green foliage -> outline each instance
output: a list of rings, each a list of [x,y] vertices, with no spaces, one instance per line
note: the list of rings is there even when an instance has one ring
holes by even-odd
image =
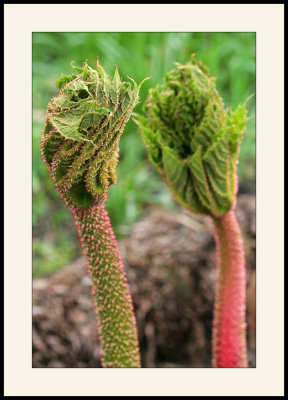
[[[33,236],[38,240],[47,241],[41,228],[44,224],[48,230],[47,215],[54,221],[53,231],[61,233],[54,238],[53,245],[56,252],[60,250],[67,254],[65,243],[73,241],[72,230],[65,228],[68,213],[64,203],[60,201],[57,190],[52,190],[53,184],[40,157],[40,140],[42,133],[46,107],[51,98],[57,94],[55,83],[61,72],[68,76],[72,74],[68,67],[72,58],[76,65],[81,65],[85,59],[91,65],[97,65],[97,56],[109,75],[113,74],[116,63],[121,78],[127,81],[127,75],[133,77],[137,83],[147,76],[152,76],[141,88],[141,98],[144,102],[150,88],[155,86],[162,81],[164,75],[173,68],[174,60],[184,64],[193,52],[208,66],[212,75],[217,77],[217,88],[225,104],[233,109],[255,90],[255,33],[217,33],[201,32],[197,33],[141,32],[93,32],[33,32],[33,210]],[[167,208],[175,207],[169,190],[155,170],[147,160],[147,151],[134,122],[129,120],[120,141],[120,157],[117,169],[118,183],[110,189],[107,207],[116,235],[129,233],[129,226],[141,216],[145,207],[155,203]],[[252,118],[248,121],[247,132],[244,136],[239,156],[238,173],[240,186],[255,190],[255,97],[247,103],[248,113]],[[36,254],[34,259],[35,273],[40,273],[41,264]],[[76,246],[68,261],[81,254],[80,249]],[[40,259],[48,265],[52,258],[48,253],[46,258]],[[135,108],[135,112],[140,112],[142,105],[138,104]]]
[[[143,115],[135,114],[145,143],[149,151],[150,160],[155,164],[163,178],[167,182],[178,201],[192,211],[217,216],[222,215],[233,208],[237,188],[235,177],[240,143],[248,120],[247,116],[246,103],[238,106],[234,113],[230,109],[224,110],[224,105],[216,89],[215,80],[210,74],[208,69],[202,62],[197,61],[193,55],[191,60],[183,65],[176,62],[176,68],[166,74],[162,85],[150,90],[149,95],[143,107]]]
[[[75,257],[75,253],[78,249],[75,248],[75,244],[76,240],[74,241],[64,238],[60,236],[58,240],[61,240],[61,248],[52,242],[48,241],[44,241],[36,239],[33,242],[33,257],[35,261],[34,268],[34,273],[38,276],[51,274],[67,264]]]

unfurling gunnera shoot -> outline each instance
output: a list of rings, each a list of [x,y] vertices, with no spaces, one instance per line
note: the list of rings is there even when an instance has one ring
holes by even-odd
[[[92,292],[95,298],[97,318],[101,344],[102,362],[103,367],[140,367],[140,361],[136,325],[130,292],[123,265],[109,218],[104,206],[107,199],[109,186],[116,183],[116,168],[119,150],[119,139],[134,108],[139,101],[139,92],[142,82],[139,86],[130,78],[131,82],[121,82],[117,67],[112,80],[98,62],[95,71],[85,62],[81,68],[73,66],[74,72],[70,75],[62,75],[56,83],[59,93],[48,105],[43,135],[41,141],[42,158],[61,196],[73,214],[87,264],[87,268],[92,282]]]
[[[186,64],[175,63],[177,67],[165,75],[163,84],[151,89],[142,110],[143,114],[135,114],[135,121],[139,127],[151,161],[156,167],[179,203],[192,212],[206,214],[212,217],[214,224],[218,258],[218,276],[214,314],[213,333],[213,367],[247,367],[245,308],[245,260],[241,234],[234,211],[238,187],[236,171],[240,144],[248,121],[246,103],[239,105],[236,111],[224,107],[223,102],[216,89],[215,78],[211,76],[207,67],[192,55],[191,60]]]

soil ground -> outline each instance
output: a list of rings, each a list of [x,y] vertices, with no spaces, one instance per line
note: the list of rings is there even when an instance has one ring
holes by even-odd
[[[212,225],[209,217],[193,215],[182,209],[176,213],[169,212],[158,209],[152,209],[132,227],[131,235],[120,241],[119,245],[129,282],[136,315],[142,363],[143,368],[165,367],[180,368],[211,368],[211,335],[214,291],[216,275],[216,259]],[[33,367],[38,368],[52,367],[77,368],[91,368],[100,367],[100,349],[97,337],[97,327],[93,299],[91,295],[91,282],[87,275],[84,257],[81,258],[47,278],[35,279],[33,283]],[[247,194],[239,196],[236,212],[243,235],[245,248],[247,269],[247,331],[249,366],[256,367],[256,314],[255,294],[256,270],[255,197]]]

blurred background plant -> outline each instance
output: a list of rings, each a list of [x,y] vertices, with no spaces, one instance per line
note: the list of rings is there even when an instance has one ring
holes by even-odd
[[[231,106],[233,110],[251,94],[255,94],[256,73],[255,66],[255,33],[245,33],[131,33],[127,32],[99,33],[41,32],[33,34],[33,183],[33,277],[46,275],[66,265],[81,254],[81,250],[71,215],[59,197],[58,191],[54,189],[52,181],[41,158],[40,145],[47,104],[57,92],[55,83],[62,73],[67,74],[73,72],[69,63],[73,60],[80,67],[86,59],[92,68],[96,65],[97,57],[107,72],[112,75],[117,64],[122,81],[127,81],[129,75],[139,84],[145,77],[152,76],[143,85],[140,92],[141,101],[144,102],[150,88],[162,82],[163,75],[174,67],[174,60],[185,64],[193,53],[208,66],[212,75],[217,76],[217,89],[226,106]],[[169,190],[149,161],[147,153],[135,123],[130,119],[120,140],[120,160],[117,168],[118,184],[110,189],[107,207],[116,236],[129,235],[131,225],[140,218],[145,208],[157,205],[167,209],[174,209],[178,207],[172,198]],[[238,170],[240,192],[255,193],[255,95],[247,104],[250,118],[240,151]],[[141,103],[135,107],[135,112],[141,112]]]

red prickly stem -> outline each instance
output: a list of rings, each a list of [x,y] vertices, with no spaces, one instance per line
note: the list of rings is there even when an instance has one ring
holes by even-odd
[[[138,348],[138,344],[136,322],[131,297],[123,263],[121,259],[117,244],[108,215],[103,204],[98,204],[88,209],[72,209],[75,222],[87,262],[87,270],[92,282],[92,293],[95,298],[96,312],[101,344],[102,363],[103,367],[123,367],[134,368],[140,367],[140,357]],[[98,253],[93,250],[94,245],[98,246]],[[106,255],[100,261],[99,256],[101,253]]]
[[[219,217],[213,217],[218,260],[216,294],[214,310],[213,333],[212,344],[213,358],[212,363],[213,367],[228,368],[243,368],[248,367],[247,354],[245,313],[246,315],[246,276],[244,247],[238,222],[234,211],[233,210]]]
[[[235,205],[238,186],[236,175],[239,149],[248,120],[246,105],[250,97],[234,111],[225,107],[216,87],[215,78],[211,76],[208,68],[192,54],[190,61],[185,64],[176,63],[176,68],[166,74],[161,85],[150,89],[149,94],[143,106],[144,115],[134,114],[150,156],[150,160],[157,168],[178,202],[187,209],[195,213],[210,215],[214,221],[219,258],[218,263],[219,282],[217,287],[213,339],[213,365],[217,367],[247,367],[245,332],[245,262],[241,236],[233,210]]]

